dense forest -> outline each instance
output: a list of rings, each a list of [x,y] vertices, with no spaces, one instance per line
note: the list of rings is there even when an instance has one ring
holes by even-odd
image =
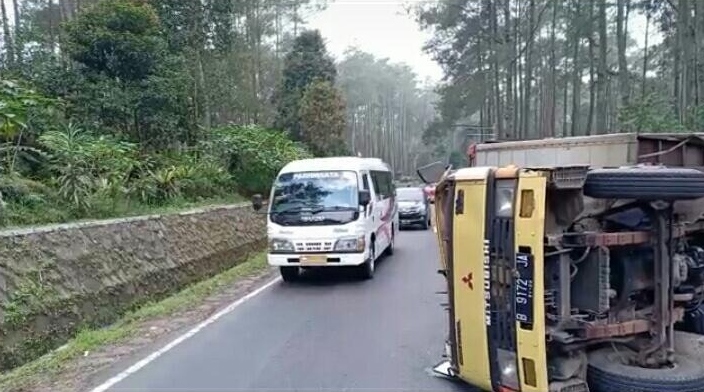
[[[199,204],[236,201],[243,195],[266,192],[277,170],[286,162],[301,157],[346,154],[378,156],[392,163],[398,174],[412,172],[417,163],[429,160],[430,150],[422,140],[424,129],[435,116],[433,85],[421,84],[409,67],[353,49],[337,61],[328,53],[323,35],[307,28],[307,18],[327,7],[323,0],[198,0],[3,0],[0,9],[0,227],[107,217]]]
[[[432,35],[425,48],[442,67],[446,78],[437,87],[419,80],[408,65],[395,64],[352,47],[338,60],[327,52],[324,36],[307,28],[307,19],[327,6],[323,0],[208,0],[193,2],[170,0],[6,0],[1,2],[0,100],[0,225],[28,224],[120,215],[193,204],[235,200],[242,195],[265,191],[279,166],[296,157],[353,154],[382,157],[393,165],[398,174],[411,173],[416,166],[438,157],[463,165],[463,149],[469,141],[489,138],[520,139],[622,132],[699,131],[704,121],[704,3],[693,0],[450,0],[411,2],[411,16]]]
[[[696,0],[442,0],[437,2],[422,2],[413,8],[419,24],[434,34],[426,48],[444,69],[445,79],[439,89],[438,117],[424,135],[427,143],[435,142],[440,150],[457,142],[462,135],[472,138],[491,137],[503,139],[519,139],[600,134],[619,132],[659,132],[700,131],[704,121],[704,2]]]

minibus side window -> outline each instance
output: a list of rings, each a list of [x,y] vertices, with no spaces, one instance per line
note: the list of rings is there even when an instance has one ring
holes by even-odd
[[[371,174],[373,184],[377,194],[377,200],[382,200],[387,199],[393,196],[393,187],[391,173],[382,171],[372,171]]]
[[[376,197],[376,200],[379,201],[383,199],[383,190],[381,185],[379,176],[377,171],[370,171],[372,182]]]

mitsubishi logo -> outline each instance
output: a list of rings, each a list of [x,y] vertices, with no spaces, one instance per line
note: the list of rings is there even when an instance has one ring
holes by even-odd
[[[467,276],[462,277],[462,282],[466,284],[469,288],[471,290],[473,290],[473,275],[471,272],[466,275]]]

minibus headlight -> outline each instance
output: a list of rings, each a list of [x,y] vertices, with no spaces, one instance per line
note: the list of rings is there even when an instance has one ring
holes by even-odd
[[[498,352],[498,362],[501,375],[501,385],[514,390],[519,390],[517,359],[516,354],[510,351],[499,349]]]
[[[513,188],[498,188],[496,193],[495,200],[495,212],[497,217],[502,217],[504,218],[511,217],[513,213],[514,193]]]
[[[365,240],[364,236],[359,237],[338,239],[335,245],[334,250],[338,252],[363,252],[365,248]]]
[[[272,253],[282,253],[291,252],[291,253],[295,252],[295,247],[291,241],[284,239],[280,239],[274,238],[269,241],[269,251]]]

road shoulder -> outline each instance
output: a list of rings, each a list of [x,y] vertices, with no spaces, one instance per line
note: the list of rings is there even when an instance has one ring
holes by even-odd
[[[258,254],[246,262],[205,281],[195,284],[164,300],[144,306],[135,312],[128,314],[116,323],[105,329],[84,331],[62,348],[0,377],[0,390],[5,392],[74,391],[89,389],[128,367],[149,353],[158,349],[169,341],[220,310],[275,278],[276,271],[268,267],[263,254]]]

